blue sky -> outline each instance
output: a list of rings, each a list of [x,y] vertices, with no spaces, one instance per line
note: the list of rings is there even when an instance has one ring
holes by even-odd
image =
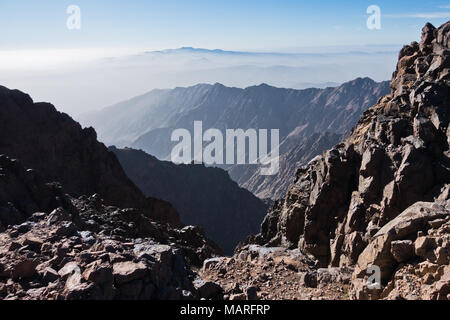
[[[188,46],[234,50],[287,50],[300,47],[340,45],[349,46],[383,44],[402,44],[419,39],[421,28],[428,20],[437,26],[450,19],[450,2],[440,1],[406,0],[394,1],[352,1],[236,0],[174,0],[154,1],[132,0],[72,0],[68,1],[56,0],[0,0],[0,49],[80,48],[127,47],[153,49],[173,48]],[[367,30],[366,25],[367,16],[366,9],[371,4],[379,5],[382,13],[382,30]],[[66,25],[67,16],[66,9],[71,4],[77,5],[81,8],[82,26],[81,30],[67,30]]]

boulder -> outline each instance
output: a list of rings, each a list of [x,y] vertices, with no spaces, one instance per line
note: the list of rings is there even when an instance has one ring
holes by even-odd
[[[85,280],[95,283],[95,284],[112,283],[113,279],[113,269],[109,263],[104,263],[100,260],[97,260],[86,267],[86,270],[82,273]]]
[[[113,265],[113,274],[115,282],[120,285],[138,279],[143,278],[149,270],[146,265],[141,262],[136,263],[129,261],[124,262],[120,262]]]
[[[301,280],[301,285],[311,288],[316,288],[318,283],[317,282],[317,273],[315,272],[306,272],[302,275]]]

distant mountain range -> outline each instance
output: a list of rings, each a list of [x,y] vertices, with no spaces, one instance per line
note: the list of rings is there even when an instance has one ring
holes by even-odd
[[[304,48],[292,48],[287,52],[246,51],[187,47],[155,51],[109,50],[86,49],[81,52],[74,50],[39,50],[35,52],[22,51],[15,56],[11,56],[18,68],[6,65],[0,74],[0,83],[11,88],[19,88],[29,93],[38,101],[48,101],[53,103],[59,111],[66,112],[78,120],[80,115],[137,96],[154,89],[185,87],[193,86],[200,83],[213,84],[218,82],[230,87],[244,88],[262,83],[284,88],[303,89],[313,87],[321,88],[338,85],[361,76],[367,76],[377,81],[381,81],[389,78],[395,65],[397,53],[401,46],[347,46]],[[49,55],[55,55],[59,59],[48,59]]]
[[[192,130],[194,120],[202,120],[204,128],[216,128],[222,130],[229,128],[280,129],[280,150],[281,168],[278,175],[265,177],[258,174],[258,167],[253,165],[222,165],[221,167],[229,171],[231,177],[241,185],[262,198],[276,198],[284,194],[297,167],[338,142],[342,136],[350,130],[363,112],[390,90],[387,82],[378,83],[368,78],[359,78],[339,86],[322,89],[315,88],[300,90],[278,88],[263,84],[242,89],[229,87],[219,84],[212,85],[202,84],[185,88],[176,88],[172,90],[154,90],[146,94],[117,104],[97,112],[86,115],[81,121],[85,126],[93,126],[104,143],[121,147],[128,146],[142,150],[163,160],[168,160],[174,144],[170,140],[173,129],[184,128]]]
[[[370,51],[367,51],[368,48],[350,48],[344,51],[340,50],[324,52],[305,52],[301,53],[291,52],[275,52],[273,51],[269,52],[247,51],[237,51],[218,49],[213,49],[189,47],[179,47],[181,48],[159,50],[155,51],[148,51],[143,54],[168,54],[191,53],[195,54],[199,53],[206,54],[234,55],[251,56],[290,56],[294,57],[311,56],[317,57],[320,56],[322,57],[340,55],[366,55],[375,54],[382,55],[391,53],[396,51],[391,48],[382,47],[374,49],[372,47]]]

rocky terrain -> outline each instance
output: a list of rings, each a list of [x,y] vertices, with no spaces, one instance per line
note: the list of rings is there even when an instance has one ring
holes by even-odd
[[[389,92],[388,82],[377,83],[369,78],[359,78],[334,88],[297,90],[278,88],[263,84],[242,89],[226,87],[220,84],[210,85],[202,84],[186,88],[178,88],[171,90],[155,90],[143,95],[87,115],[81,119],[82,125],[93,126],[99,134],[100,140],[111,146],[139,148],[161,160],[170,160],[171,151],[175,144],[170,140],[173,129],[184,128],[193,131],[193,120],[202,120],[204,130],[215,127],[223,132],[226,128],[243,129],[280,129],[280,171],[278,175],[262,177],[259,174],[259,167],[254,165],[217,165],[229,172],[232,179],[261,198],[280,198],[285,194],[297,167],[306,163],[317,155],[335,145],[356,123],[364,111],[376,103],[378,99]]]
[[[128,176],[147,196],[168,201],[174,206],[184,223],[201,227],[207,236],[217,243],[227,254],[232,255],[237,244],[245,240],[248,235],[257,233],[268,208],[267,204],[245,189],[239,187],[229,176],[227,172],[222,169],[193,164],[185,165],[177,165],[171,162],[161,161],[143,151],[126,148],[121,150],[110,146],[111,151],[116,155]]]
[[[228,300],[343,300],[350,299],[349,293],[351,286],[351,269],[327,268],[316,268],[315,261],[297,249],[290,250],[282,247],[275,247],[267,248],[256,245],[250,245],[240,250],[238,254],[230,258],[214,258],[205,261],[201,274],[202,278],[208,281],[219,284],[223,289],[223,299]]]
[[[19,299],[44,300],[115,299],[197,299],[202,297],[198,290],[202,288],[202,283],[194,285],[198,277],[191,269],[202,265],[204,259],[221,253],[220,249],[212,242],[205,238],[200,228],[190,226],[176,229],[167,224],[151,220],[141,210],[129,208],[124,209],[106,205],[99,195],[72,197],[62,193],[61,187],[57,183],[46,184],[41,176],[34,170],[26,170],[19,161],[0,155],[0,212],[0,299],[12,300]],[[5,204],[9,210],[5,214]]]
[[[346,273],[348,269],[352,270],[350,298],[361,299],[434,299],[445,300],[450,298],[449,238],[450,234],[450,114],[450,21],[437,29],[429,23],[424,27],[420,43],[414,42],[404,47],[399,54],[399,60],[390,85],[392,92],[384,97],[374,106],[365,112],[349,137],[342,143],[312,160],[308,165],[297,170],[295,180],[284,198],[276,202],[262,224],[261,233],[251,237],[238,249],[234,258],[239,257],[252,245],[268,247],[281,247],[287,250],[297,249],[315,261],[316,276],[321,272],[316,268],[328,268],[339,273]],[[380,288],[368,288],[367,283],[373,266],[380,267]],[[229,269],[217,271],[227,274]]]

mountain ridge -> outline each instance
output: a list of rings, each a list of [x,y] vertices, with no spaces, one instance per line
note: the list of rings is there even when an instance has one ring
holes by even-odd
[[[100,194],[107,203],[121,207],[139,207],[155,218],[170,222],[177,226],[181,225],[178,215],[174,209],[167,203],[156,199],[146,198],[126,175],[114,154],[110,153],[104,145],[98,142],[95,130],[91,128],[83,128],[68,115],[57,111],[55,107],[48,103],[34,103],[30,96],[17,90],[10,90],[5,87],[0,86],[0,153],[21,160],[25,166],[38,170],[48,182],[58,181],[64,185],[65,191],[73,196]],[[157,212],[166,214],[161,215]]]
[[[194,120],[202,120],[204,128],[212,127],[224,130],[228,128],[280,129],[281,154],[283,154],[300,144],[309,145],[314,143],[307,138],[318,132],[326,131],[330,134],[344,135],[354,125],[363,111],[378,100],[388,89],[388,82],[377,83],[367,77],[350,81],[338,87],[322,89],[315,88],[300,90],[276,87],[265,84],[244,88],[228,87],[218,83],[214,85],[201,85],[164,91],[151,92],[134,100],[118,104],[97,114],[84,124],[94,126],[98,131],[100,137],[104,137],[105,143],[120,147],[125,146],[144,150],[162,160],[168,160],[174,145],[170,140],[171,132],[177,128],[192,129]],[[257,187],[257,166],[218,166],[229,171],[233,179],[262,198],[277,198],[288,188],[290,174],[295,163],[283,165],[283,176],[267,177],[261,186]],[[270,185],[282,182],[283,186],[275,193],[271,193]],[[317,153],[326,149],[330,144],[318,146]],[[299,126],[304,126],[303,130],[293,135]],[[247,181],[243,177],[253,177],[252,181]],[[305,158],[301,161],[307,161],[311,158]]]

